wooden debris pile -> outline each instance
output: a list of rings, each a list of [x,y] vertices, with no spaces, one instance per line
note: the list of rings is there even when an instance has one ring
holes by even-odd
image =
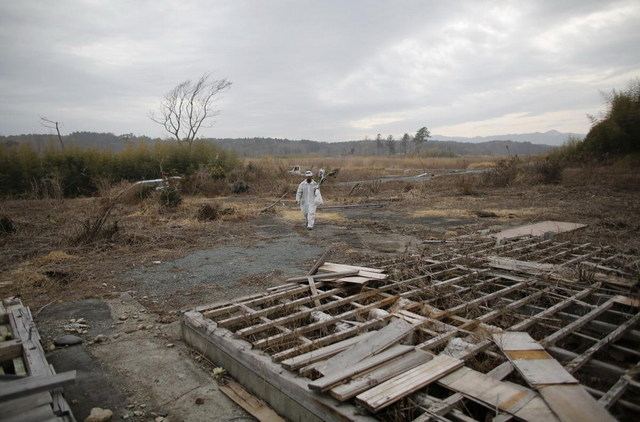
[[[71,422],[75,420],[62,393],[62,386],[75,380],[76,372],[72,371],[57,374],[47,361],[30,310],[16,298],[0,300],[0,421],[60,421]]]
[[[384,278],[384,270],[319,262],[307,275],[266,292],[227,303],[204,306],[183,315],[182,328],[186,341],[226,369],[250,390],[271,404],[277,411],[293,420],[364,420],[419,421],[523,420],[540,421],[636,420],[640,407],[640,325],[640,301],[633,298],[639,273],[637,258],[606,247],[540,238],[520,237],[499,242],[489,239],[416,260],[417,275],[406,279]],[[352,283],[341,278],[363,277]]]

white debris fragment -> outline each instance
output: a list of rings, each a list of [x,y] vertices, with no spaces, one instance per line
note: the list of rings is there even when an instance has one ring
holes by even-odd
[[[374,308],[369,311],[369,319],[372,319],[383,318],[390,314],[389,313],[382,309]]]
[[[312,311],[310,315],[311,319],[312,319],[316,322],[323,322],[333,320],[332,316],[326,313],[319,311]],[[348,323],[341,322],[334,323],[335,331],[339,332],[347,330],[351,327]]]
[[[455,358],[461,358],[472,349],[476,346],[471,343],[467,342],[460,338],[455,337],[450,339],[445,348],[440,354],[445,354]]]

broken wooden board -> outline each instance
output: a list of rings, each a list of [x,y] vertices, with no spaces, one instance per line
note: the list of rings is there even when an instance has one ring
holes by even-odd
[[[225,383],[227,384],[219,386],[219,390],[221,391],[250,414],[261,422],[287,422],[281,417],[269,407],[264,402],[248,392],[237,383],[230,380]]]
[[[380,353],[369,357],[349,366],[333,370],[326,376],[320,378],[308,384],[310,389],[324,392],[342,383],[349,378],[353,377],[366,372],[374,368],[382,365],[400,356],[408,353],[414,349],[413,346],[399,345],[395,345]]]
[[[498,380],[490,376],[466,367],[463,367],[439,379],[438,383],[467,397],[508,413],[526,421],[546,422],[558,420],[546,404],[534,391],[522,386],[512,383]]]
[[[486,259],[488,265],[494,268],[531,274],[556,273],[560,275],[564,275],[571,276],[572,274],[569,270],[558,265],[517,260],[516,259],[493,256],[487,256]]]
[[[577,223],[550,221],[545,221],[537,223],[505,230],[491,235],[499,241],[506,239],[510,239],[525,236],[531,236],[538,237],[543,236],[548,233],[554,234],[577,230],[586,227],[586,225]]]
[[[281,365],[289,370],[296,370],[304,366],[329,358],[341,352],[347,348],[359,342],[363,341],[368,337],[377,332],[371,331],[347,339],[294,357],[282,361]]]
[[[392,404],[406,396],[420,389],[464,365],[464,361],[445,355],[438,355],[432,360],[416,367],[384,382],[381,384],[356,396],[356,400],[364,405],[371,411],[376,412]]]
[[[585,422],[589,421],[598,422],[614,422],[617,420],[585,390],[581,385],[569,384],[561,384],[557,385],[540,386],[539,391],[547,404],[552,408],[554,412],[562,422]]]
[[[33,394],[54,389],[68,383],[75,381],[77,371],[73,370],[63,373],[44,376],[34,376],[22,378],[7,382],[0,383],[0,399],[1,401],[14,399]]]
[[[538,343],[527,332],[505,332],[492,335],[493,340],[504,353],[518,371],[531,386],[537,389],[550,407],[562,422],[605,421],[611,421],[615,420],[603,406],[599,405],[595,399],[579,384],[577,380]]]
[[[524,378],[531,386],[535,387],[548,384],[579,384],[577,380],[563,368],[561,364],[545,351],[544,347],[537,342],[526,332],[505,332],[492,335],[494,341]]]
[[[413,331],[417,325],[408,323],[401,319],[394,318],[388,325],[377,331],[377,333],[354,345],[335,356],[329,359],[321,366],[317,368],[318,372],[324,375],[346,368],[368,357],[379,353],[394,344]]]
[[[341,401],[347,400],[387,380],[416,367],[433,359],[434,356],[430,353],[420,350],[415,350],[396,359],[381,367],[353,379],[349,382],[332,388],[330,394],[335,398]]]
[[[324,272],[333,272],[335,273],[355,270],[359,271],[353,276],[345,277],[334,280],[340,282],[363,284],[368,281],[375,280],[384,280],[388,277],[384,273],[382,269],[354,266],[342,264],[330,263],[325,263],[318,269]]]

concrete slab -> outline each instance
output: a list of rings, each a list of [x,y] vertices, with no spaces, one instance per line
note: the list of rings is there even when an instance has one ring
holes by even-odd
[[[543,236],[548,233],[554,234],[571,231],[586,227],[586,225],[584,224],[565,222],[549,221],[544,221],[538,223],[527,225],[505,230],[492,235],[495,238],[499,241],[507,239],[525,236],[534,236],[536,237]]]

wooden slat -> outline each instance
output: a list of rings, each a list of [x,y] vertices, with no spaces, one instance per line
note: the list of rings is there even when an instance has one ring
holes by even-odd
[[[623,395],[630,383],[632,379],[633,375],[637,374],[640,370],[640,361],[636,365],[631,368],[598,400],[598,403],[607,409],[608,409]]]
[[[614,300],[610,299],[598,307],[559,330],[544,339],[543,343],[545,346],[549,345],[553,345],[558,341],[587,324],[611,308],[614,304]]]
[[[24,376],[28,375],[27,370],[27,368],[24,361],[22,357],[17,357],[13,359],[13,361],[14,371],[16,375],[23,376]]]
[[[297,276],[286,279],[285,282],[289,283],[290,282],[300,282],[307,281],[309,277],[315,280],[329,280],[347,276],[356,275],[359,273],[359,270],[355,269],[353,270],[337,272],[327,272],[312,274],[314,275]]]
[[[236,403],[261,422],[287,422],[263,402],[248,392],[237,383],[231,380],[217,388],[221,391]]]
[[[11,360],[22,355],[22,343],[19,339],[11,340],[0,342],[0,362],[7,360]]]
[[[58,420],[53,413],[52,407],[48,404],[47,404],[36,407],[33,407],[22,412],[14,415],[2,418],[2,422],[32,422],[36,421],[41,422],[54,422],[58,421]]]
[[[467,367],[463,367],[439,380],[438,383],[465,396],[488,405],[492,408],[504,411],[524,420],[540,422],[557,421],[553,413],[533,391],[525,387],[515,384],[498,380]]]
[[[308,271],[306,275],[314,275],[318,270],[326,261],[329,257],[331,253],[331,248],[328,248],[323,254],[315,263],[313,267]]]
[[[547,403],[562,422],[584,422],[588,421],[601,422],[613,422],[617,420],[600,405],[596,402],[593,398],[581,385],[555,385],[543,386],[539,388],[539,392]]]
[[[327,346],[354,336],[360,333],[368,332],[366,330],[374,329],[383,324],[390,317],[389,315],[381,318],[370,320],[346,330],[337,332],[317,339],[314,339],[312,343],[308,344],[297,345],[288,349],[276,353],[272,355],[272,359],[277,362],[321,347]]]
[[[375,334],[358,343],[326,361],[323,365],[317,368],[320,373],[327,375],[334,371],[340,371],[368,357],[379,353],[397,342],[414,330],[417,325],[408,323],[401,319],[393,318],[390,323],[381,329]]]
[[[2,401],[0,403],[0,415],[7,417],[15,415],[36,407],[52,403],[52,397],[49,392],[45,391],[10,400]]]
[[[51,375],[52,372],[46,359],[44,351],[40,343],[40,339],[36,328],[28,308],[20,306],[14,306],[9,313],[9,320],[15,337],[21,339],[23,346],[23,357],[26,368],[29,375]]]
[[[325,267],[331,269],[331,271],[335,271],[355,269],[362,271],[376,273],[382,273],[385,271],[382,269],[359,266],[327,262],[320,268]]]
[[[317,297],[318,295],[318,291],[316,287],[315,282],[312,276],[308,276],[308,282],[311,293],[312,298],[316,307],[320,307],[322,305]]]
[[[335,316],[331,319],[310,324],[293,330],[289,333],[282,333],[259,340],[253,343],[255,348],[263,348],[282,341],[286,339],[298,336],[308,332],[334,324],[345,319],[349,319],[358,315],[363,315],[367,313],[372,309],[387,305],[395,301],[397,299],[392,297],[383,299],[365,306]],[[282,324],[287,320],[295,320],[300,318],[302,314],[308,315],[314,310],[307,310],[290,317],[282,317],[266,325],[272,327],[275,325]],[[333,304],[324,304],[314,309],[319,311],[336,307],[335,301]],[[267,328],[263,324],[260,328]]]
[[[323,311],[339,307],[343,305],[348,305],[351,301],[362,300],[376,295],[380,293],[376,291],[368,291],[355,294],[333,302],[324,304],[322,306],[312,310],[312,309],[301,310],[274,320],[270,323],[259,324],[242,329],[235,332],[235,336],[242,337],[257,333],[268,329],[277,324],[283,324],[308,317],[313,311]]]
[[[635,324],[640,320],[640,313],[638,313],[626,321],[613,331],[588,349],[576,357],[565,366],[566,370],[572,373],[576,371],[590,359],[595,353],[608,344],[614,342],[622,336]]]
[[[368,337],[378,332],[376,331],[372,331],[361,334],[333,344],[282,361],[281,365],[289,370],[296,370],[302,367],[321,360],[326,359],[337,354],[356,343],[363,341]]]
[[[342,283],[355,284],[362,285],[370,281],[371,281],[371,279],[367,277],[353,276],[348,276],[350,277],[346,277],[340,278],[335,280],[335,282]]]
[[[320,378],[308,384],[309,389],[323,392],[328,390],[341,383],[348,378],[356,376],[373,368],[383,364],[391,360],[414,350],[413,346],[399,345],[395,345],[384,351],[362,360],[357,363],[331,371],[328,375]]]
[[[387,364],[368,373],[355,378],[349,382],[332,388],[330,394],[335,398],[341,401],[345,401],[383,382],[433,359],[433,355],[424,351],[414,350]]]
[[[537,342],[526,332],[504,332],[491,335],[494,341],[524,378],[531,386],[536,387],[541,385],[556,384],[578,384],[578,381],[569,373],[550,355],[545,351],[544,347]]]
[[[530,385],[538,389],[547,403],[562,422],[581,422],[590,420],[605,421],[611,421],[615,420],[602,406],[598,405],[594,398],[580,385],[576,379],[545,351],[543,347],[530,337],[529,333],[521,332],[493,334],[493,338],[495,342],[503,351],[517,370]],[[566,394],[570,397],[571,404],[564,399],[554,398],[547,400],[553,393]]]
[[[292,300],[286,300],[289,296],[273,295],[273,302],[278,304],[273,306],[265,307],[261,309],[254,309],[250,314],[244,313],[216,321],[216,324],[221,327],[228,327],[235,324],[241,323],[248,324],[252,323],[252,319],[257,317],[266,316],[283,311],[297,311],[304,305],[308,304],[313,301],[310,296],[306,296]],[[322,299],[330,297],[343,292],[344,288],[335,288],[323,292],[317,295],[315,299]],[[244,309],[251,309],[246,302],[240,302],[233,306],[239,310]],[[296,291],[296,294],[303,293],[308,293],[309,288],[305,286]],[[262,301],[256,305],[262,305],[266,301]],[[206,318],[211,316],[207,313],[205,313]],[[319,282],[316,286],[317,288],[320,284]]]
[[[386,381],[379,385],[356,396],[357,401],[363,404],[370,410],[375,412],[386,407],[408,395],[420,389],[462,366],[464,361],[445,355],[439,355],[432,360]]]
[[[12,381],[0,383],[0,399],[4,401],[25,396],[43,391],[47,391],[71,382],[75,382],[76,371],[74,370],[58,374],[45,376],[32,376]]]

